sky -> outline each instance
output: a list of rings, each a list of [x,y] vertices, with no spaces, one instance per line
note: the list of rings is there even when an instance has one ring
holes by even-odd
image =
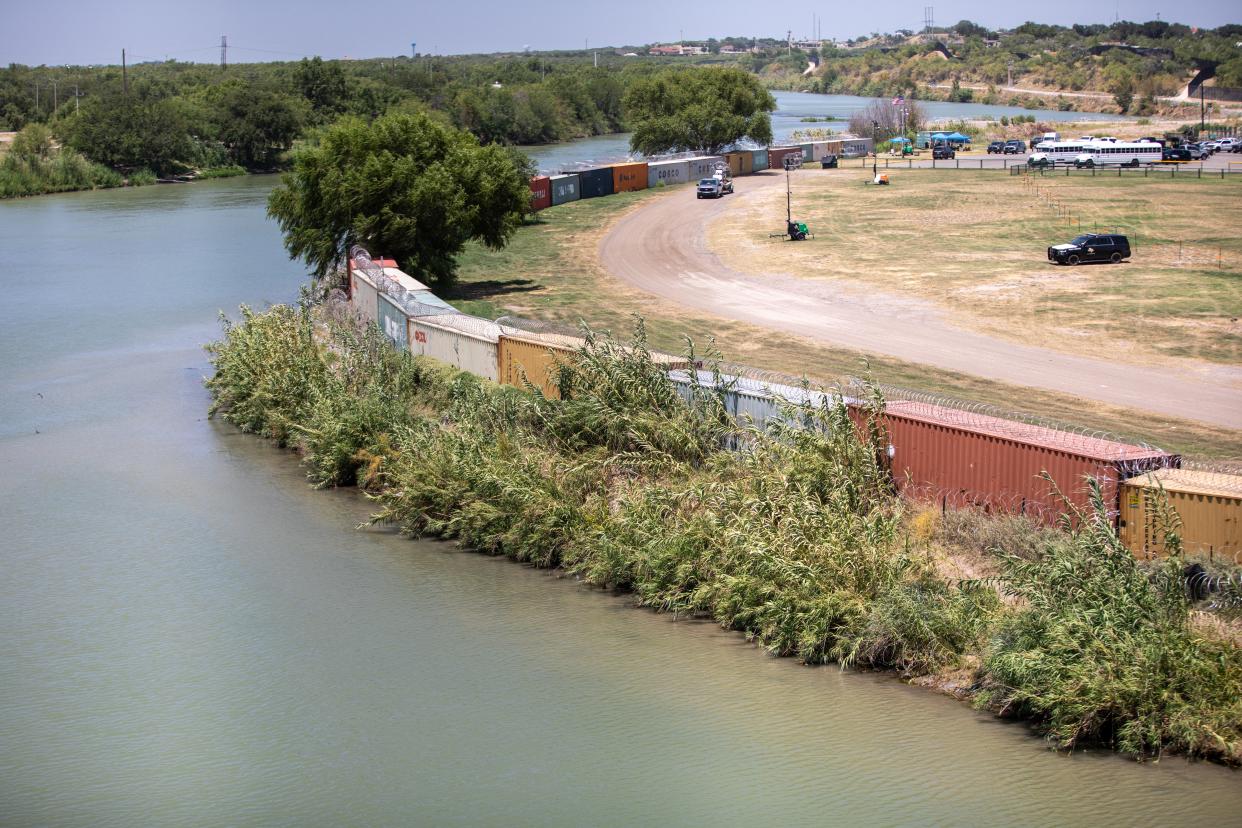
[[[753,0],[632,0],[623,4],[612,0],[473,0],[463,7],[443,0],[363,0],[345,4],[335,0],[195,0],[47,0],[35,3],[0,0],[0,64],[41,65],[119,63],[122,47],[131,61],[174,59],[218,63],[220,35],[228,35],[230,62],[286,60],[315,55],[332,58],[410,55],[412,41],[423,54],[572,49],[730,36],[783,37],[788,29],[797,37],[811,37],[816,13],[823,38],[845,39],[876,32],[923,28],[924,3],[860,3],[794,2],[784,11]],[[934,21],[943,26],[966,18],[991,28],[1011,27],[1032,18],[1043,24],[1107,23],[1115,17],[1138,21],[1159,19],[1206,27],[1242,22],[1242,9],[1236,0],[1131,0],[1082,4],[1081,0],[1042,0],[1038,4],[977,2],[935,4]]]

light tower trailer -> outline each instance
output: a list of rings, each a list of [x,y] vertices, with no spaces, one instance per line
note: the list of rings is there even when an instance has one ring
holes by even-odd
[[[787,206],[786,225],[786,232],[778,234],[770,234],[768,238],[785,238],[796,241],[805,240],[809,238],[814,238],[814,234],[809,232],[807,225],[803,222],[797,222],[792,219],[791,194],[791,175],[792,171],[801,167],[803,158],[800,154],[793,154],[784,156],[783,163],[786,173]]]

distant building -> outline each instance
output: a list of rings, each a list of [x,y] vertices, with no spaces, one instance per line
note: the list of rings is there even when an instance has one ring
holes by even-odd
[[[649,48],[648,52],[650,55],[667,56],[679,56],[683,54],[681,45],[657,45]]]
[[[706,54],[710,51],[706,46],[702,45],[682,44],[666,44],[650,47],[648,51],[649,55],[672,56],[676,56],[702,54]]]

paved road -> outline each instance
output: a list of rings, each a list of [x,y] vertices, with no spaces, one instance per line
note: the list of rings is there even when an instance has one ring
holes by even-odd
[[[716,315],[841,346],[1023,386],[1032,386],[1120,406],[1237,429],[1242,427],[1242,367],[1187,362],[1171,368],[1134,365],[1063,353],[1034,345],[1005,340],[956,327],[941,308],[923,300],[883,292],[847,281],[827,283],[774,274],[754,276],[730,270],[707,248],[703,232],[710,221],[754,193],[782,185],[783,175],[768,173],[736,180],[737,194],[716,201],[697,200],[691,187],[654,200],[620,220],[601,241],[599,250],[604,267],[619,280],[686,307]]]

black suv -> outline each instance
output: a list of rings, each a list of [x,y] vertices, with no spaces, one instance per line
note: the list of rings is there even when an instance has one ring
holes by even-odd
[[[1001,141],[994,141],[988,144],[987,151],[988,154],[1005,154],[1005,142]]]
[[[951,159],[955,159],[955,151],[951,145],[945,144],[938,144],[933,147],[932,154],[933,160]]]
[[[1127,236],[1108,234],[1085,234],[1073,239],[1070,243],[1057,245],[1048,248],[1047,253],[1049,260],[1058,264],[1076,265],[1085,262],[1105,262],[1118,263],[1131,256],[1130,247]]]
[[[1003,153],[1006,154],[1021,154],[1026,152],[1027,147],[1025,141],[1017,139],[1005,141]]]
[[[1162,150],[1162,160],[1169,161],[1183,162],[1192,160],[1190,151],[1184,148],[1177,147],[1175,148],[1166,148]]]

